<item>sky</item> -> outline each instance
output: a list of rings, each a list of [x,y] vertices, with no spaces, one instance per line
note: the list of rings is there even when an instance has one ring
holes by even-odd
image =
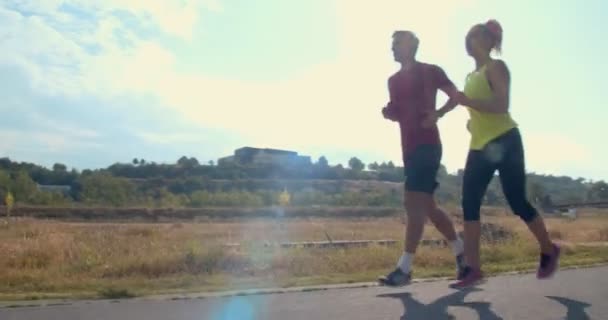
[[[461,89],[466,75],[475,66],[464,50],[464,35],[473,24],[495,18],[504,26],[503,58],[508,63],[512,75],[511,111],[523,134],[528,172],[608,180],[608,150],[604,141],[608,116],[603,91],[608,64],[602,62],[608,54],[608,45],[602,41],[608,28],[604,14],[608,9],[608,3],[600,0],[576,1],[493,1],[468,0],[420,1],[394,0],[368,1],[336,0],[287,1],[283,0],[153,0],[45,0],[34,1],[0,0],[0,157],[52,166],[56,161],[78,169],[103,167],[137,158],[160,163],[173,163],[183,155],[195,157],[202,163],[232,154],[234,149],[244,146],[289,149],[316,159],[324,154],[331,164],[345,163],[354,155],[366,162],[390,160],[401,163],[398,125],[382,118],[380,111],[388,100],[387,78],[398,69],[390,51],[392,31],[399,29],[415,30],[421,40],[418,60],[439,65]],[[460,107],[439,121],[444,148],[443,162],[451,173],[463,167],[468,149],[467,112]],[[438,104],[446,100],[439,92]]]

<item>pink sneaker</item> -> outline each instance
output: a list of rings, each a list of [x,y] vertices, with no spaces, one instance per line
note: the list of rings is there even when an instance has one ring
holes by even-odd
[[[483,273],[480,269],[475,269],[467,266],[464,269],[458,282],[456,282],[450,285],[450,288],[457,289],[463,289],[476,286],[476,285],[484,283],[485,281]]]
[[[558,269],[559,268],[560,248],[558,245],[554,244],[554,253],[550,255],[542,254],[541,252],[539,266],[537,272],[537,279],[546,279],[551,278]]]

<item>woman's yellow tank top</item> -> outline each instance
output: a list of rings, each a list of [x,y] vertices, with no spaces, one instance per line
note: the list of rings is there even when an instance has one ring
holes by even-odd
[[[486,144],[513,128],[517,127],[517,123],[512,118],[509,112],[500,114],[494,113],[483,112],[467,107],[470,114],[469,130],[471,134],[470,149],[475,150],[480,150],[484,148]],[[492,90],[486,77],[486,66],[483,67],[467,76],[464,93],[470,99],[482,100],[491,99],[493,95]]]

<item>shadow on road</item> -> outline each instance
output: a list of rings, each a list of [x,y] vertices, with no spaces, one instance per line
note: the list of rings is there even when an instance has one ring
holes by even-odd
[[[458,291],[440,298],[429,304],[423,304],[413,298],[410,292],[378,295],[378,297],[399,299],[403,303],[404,309],[404,313],[400,319],[405,320],[432,319],[445,320],[443,319],[451,320],[456,318],[447,312],[448,307],[453,306],[461,306],[471,308],[477,312],[480,320],[503,320],[491,308],[491,304],[487,302],[464,302],[464,298],[470,293],[477,291],[481,291],[481,289],[472,288],[467,290]]]
[[[567,313],[564,320],[589,320],[590,318],[588,314],[586,313],[585,308],[591,307],[591,304],[579,301],[561,297],[553,296],[545,296],[548,298],[556,301],[563,305],[567,308]]]

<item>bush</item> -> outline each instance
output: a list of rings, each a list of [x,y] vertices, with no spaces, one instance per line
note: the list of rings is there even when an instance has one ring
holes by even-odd
[[[258,207],[264,205],[264,200],[261,195],[245,191],[237,192],[222,192],[212,193],[205,191],[195,191],[190,198],[190,206],[193,207],[216,206],[241,206]]]
[[[57,192],[41,192],[39,191],[32,194],[29,199],[29,203],[34,205],[53,206],[64,206],[70,203],[70,199],[69,199],[61,193]]]

